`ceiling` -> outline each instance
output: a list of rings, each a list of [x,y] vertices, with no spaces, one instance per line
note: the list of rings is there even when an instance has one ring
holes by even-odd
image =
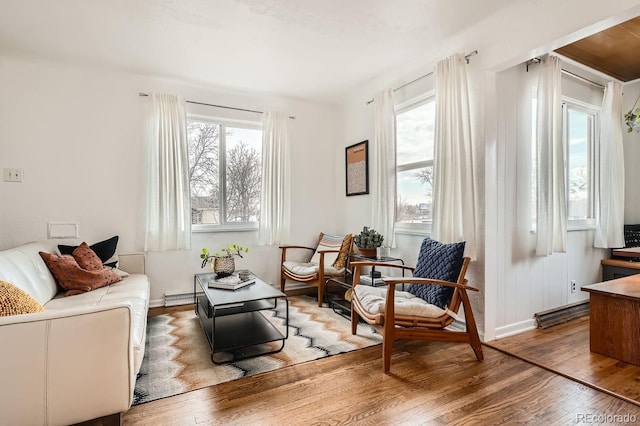
[[[640,79],[640,16],[555,50],[560,54],[624,82]]]
[[[509,4],[511,0],[320,0],[2,0],[0,8],[0,54],[47,58],[51,60],[88,64],[178,79],[206,85],[311,99],[336,100],[347,91],[393,68],[411,63],[439,45],[445,38],[452,38]]]

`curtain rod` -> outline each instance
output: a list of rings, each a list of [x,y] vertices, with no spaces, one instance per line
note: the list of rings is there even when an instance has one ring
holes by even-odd
[[[561,73],[563,73],[567,75],[580,80],[587,83],[600,88],[604,90],[605,86],[579,75],[565,69],[561,69]],[[533,64],[538,64],[542,61],[540,57],[535,57],[525,63],[527,72],[528,72],[529,66]]]
[[[227,109],[236,110],[240,111],[256,113],[260,114],[264,114],[264,112],[262,111],[246,109],[220,105],[206,103],[194,101],[186,100],[185,102],[187,103],[206,106]],[[150,95],[149,94],[141,92],[140,91],[139,96],[143,97],[147,97]],[[289,118],[294,120],[297,118],[294,116],[289,116]]]
[[[600,88],[604,90],[605,86],[586,78],[574,73],[564,69],[561,69],[561,72],[572,77],[580,80],[592,85]]]
[[[434,74],[434,71],[430,71],[432,72],[427,73],[399,86],[399,87],[393,89],[393,93],[411,84]],[[468,65],[469,59],[470,57],[478,54],[478,50],[475,50],[464,56],[465,59]],[[368,105],[374,102],[374,99],[371,99],[365,103]]]

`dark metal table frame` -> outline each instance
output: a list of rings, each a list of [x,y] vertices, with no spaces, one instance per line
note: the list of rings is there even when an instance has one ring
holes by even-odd
[[[289,314],[288,300],[286,295],[258,278],[255,283],[236,290],[227,290],[208,287],[208,282],[216,277],[215,273],[194,274],[194,295],[195,311],[208,342],[212,361],[216,364],[221,364],[258,356],[279,352],[284,348],[289,332],[288,326]],[[260,311],[265,310],[275,310],[279,299],[284,299],[285,307],[285,334],[281,333]],[[243,349],[253,348],[259,345],[278,341],[282,342],[278,349],[244,353]],[[216,362],[214,354],[222,352],[230,353],[234,358],[223,362]],[[198,286],[205,294],[197,296]]]

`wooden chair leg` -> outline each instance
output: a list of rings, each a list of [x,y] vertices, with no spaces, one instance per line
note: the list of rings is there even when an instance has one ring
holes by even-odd
[[[468,294],[463,289],[460,293],[463,304],[465,315],[466,330],[470,340],[470,344],[475,354],[478,361],[482,361],[484,359],[483,355],[482,346],[477,329],[477,327],[473,313],[468,296]]]
[[[280,284],[280,291],[284,293],[285,289],[285,285],[286,279],[282,273],[281,271]]]
[[[393,351],[394,339],[395,341],[394,329],[395,325],[393,321],[388,321],[388,318],[386,318],[383,327],[383,369],[384,373],[389,373],[391,364],[391,356]]]
[[[351,308],[351,329],[352,335],[356,335],[357,333],[357,327],[359,320],[359,316],[356,310],[353,305],[353,301],[352,303]],[[352,295],[352,301],[354,296],[353,297]]]
[[[318,307],[322,307],[323,305],[324,289],[325,283],[321,281],[321,282],[318,283]]]
[[[389,338],[385,335],[383,338],[383,369],[384,373],[389,373],[390,369],[391,361],[391,357],[393,349],[393,345],[394,343],[393,338]]]

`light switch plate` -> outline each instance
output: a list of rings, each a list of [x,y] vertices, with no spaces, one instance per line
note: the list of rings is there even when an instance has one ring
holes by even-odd
[[[80,224],[77,222],[47,222],[47,239],[77,239],[79,236],[78,228]]]

